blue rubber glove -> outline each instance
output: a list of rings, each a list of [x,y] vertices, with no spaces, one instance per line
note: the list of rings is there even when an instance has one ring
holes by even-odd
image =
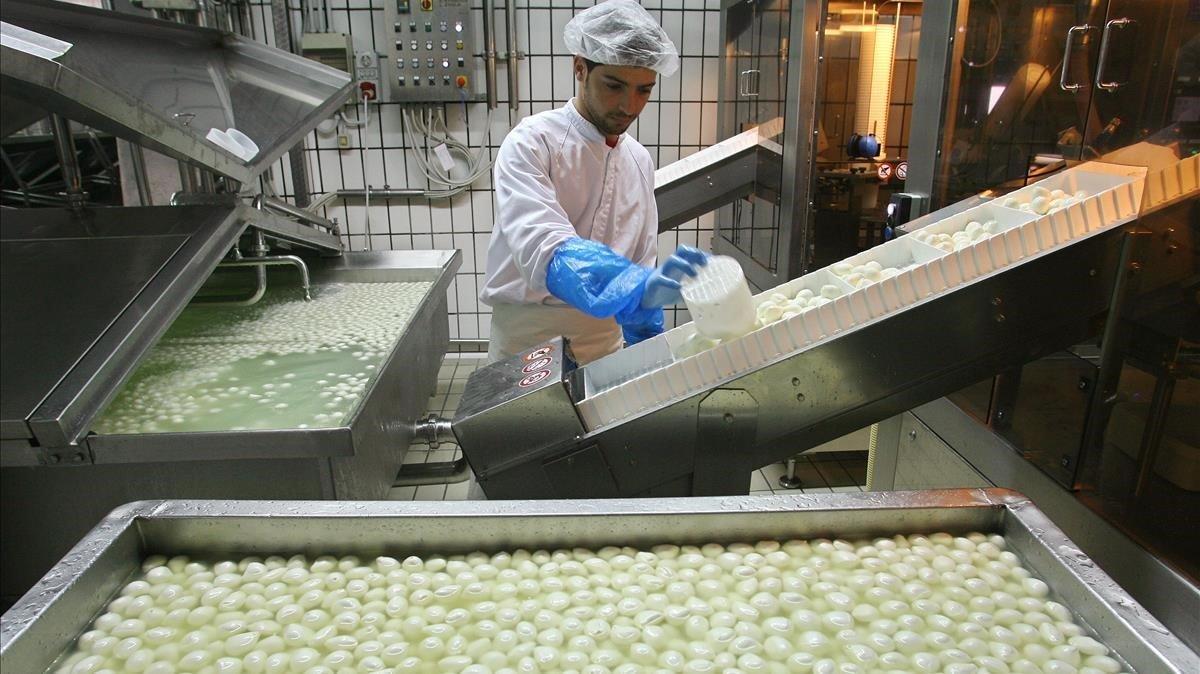
[[[680,303],[681,299],[680,280],[686,275],[694,277],[698,274],[696,267],[706,265],[708,256],[701,250],[681,244],[673,255],[668,257],[666,261],[651,273],[645,284],[645,291],[642,296],[640,303],[643,308],[661,307],[670,304]]]
[[[620,325],[643,325],[653,322],[652,310],[642,308],[640,304],[651,270],[635,264],[601,243],[574,237],[559,245],[548,265],[546,280],[547,288],[551,294],[586,314],[599,318],[613,317]]]
[[[664,315],[661,307],[651,310],[647,310],[643,315],[644,323],[623,325],[621,327],[626,346],[631,346],[662,333],[664,329]]]

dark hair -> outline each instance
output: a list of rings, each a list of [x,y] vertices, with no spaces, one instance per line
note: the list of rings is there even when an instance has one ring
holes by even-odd
[[[581,57],[585,64],[589,74],[593,69],[601,64],[586,58]]]

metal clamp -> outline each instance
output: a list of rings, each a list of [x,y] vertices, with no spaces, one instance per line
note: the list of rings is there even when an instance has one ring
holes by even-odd
[[[751,69],[739,72],[738,81],[738,92],[738,96],[755,97],[759,96],[759,86],[761,71],[756,69]]]
[[[453,432],[451,420],[445,419],[431,413],[428,417],[417,421],[414,428],[414,435],[428,444],[430,448],[435,450],[443,443],[452,444],[457,443],[457,439]]]
[[[335,224],[331,221],[307,210],[290,204],[284,201],[261,194],[259,194],[252,200],[252,207],[257,210],[264,211],[270,211],[296,219],[306,224],[332,231],[336,228]]]
[[[1117,19],[1109,20],[1105,25],[1100,45],[1096,77],[1096,87],[1106,91],[1114,91],[1127,83],[1112,81],[1105,81],[1104,73],[1108,60],[1108,49],[1110,45],[1111,28],[1115,26],[1123,28],[1135,22],[1127,17]]]
[[[1076,91],[1084,88],[1086,84],[1074,83],[1068,84],[1067,79],[1071,58],[1071,54],[1073,47],[1075,34],[1078,32],[1086,33],[1096,27],[1086,24],[1071,26],[1067,33],[1062,66],[1060,76],[1060,88],[1065,91]]]

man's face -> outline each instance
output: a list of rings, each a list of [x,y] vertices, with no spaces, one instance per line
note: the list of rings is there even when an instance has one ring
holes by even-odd
[[[657,73],[651,69],[633,66],[618,66],[598,65],[589,72],[585,61],[577,55],[573,61],[576,78],[581,84],[580,99],[589,120],[606,136],[617,136],[626,131],[643,109],[648,101],[657,80]]]

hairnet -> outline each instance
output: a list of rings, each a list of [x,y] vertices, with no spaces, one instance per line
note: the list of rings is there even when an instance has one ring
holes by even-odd
[[[670,38],[649,13],[636,0],[607,0],[581,12],[571,19],[564,28],[563,37],[569,52],[600,64],[616,66],[637,66],[652,69],[664,76],[672,75],[679,67],[678,51]]]

